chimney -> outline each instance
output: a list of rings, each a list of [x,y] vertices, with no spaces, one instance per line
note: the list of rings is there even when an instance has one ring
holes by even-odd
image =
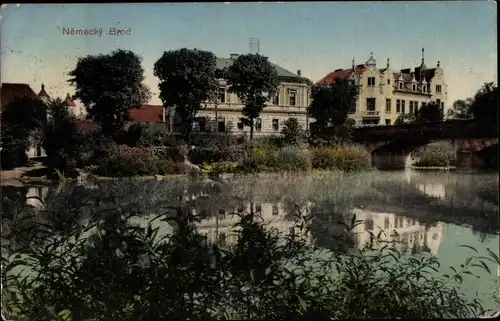
[[[300,76],[301,76],[301,70],[297,70],[297,75]]]
[[[234,60],[238,58],[239,56],[239,54],[233,53],[231,54],[230,55],[230,59]]]

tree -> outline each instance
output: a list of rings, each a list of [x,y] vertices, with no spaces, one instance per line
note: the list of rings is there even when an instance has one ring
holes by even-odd
[[[358,95],[358,87],[353,83],[346,79],[336,78],[330,86],[314,86],[312,92],[312,102],[308,109],[309,116],[315,119],[313,134],[316,136],[323,136],[324,138],[345,140],[349,132],[347,122],[349,112],[355,106]]]
[[[297,118],[289,118],[284,122],[284,126],[281,132],[283,136],[284,141],[289,144],[296,144],[301,141],[302,137],[303,139],[305,135],[304,131],[298,122]]]
[[[421,123],[434,122],[442,122],[444,118],[444,111],[442,106],[435,102],[429,102],[428,104],[423,106],[415,112],[416,121]]]
[[[473,118],[470,108],[473,102],[473,98],[468,98],[464,100],[461,99],[454,102],[453,105],[452,109],[449,109],[447,113],[447,118],[454,119],[469,119]]]
[[[2,150],[1,154],[2,164],[2,168],[8,169],[23,165],[27,163],[28,159],[26,152],[28,148],[35,145],[39,139],[38,134],[45,124],[47,119],[47,113],[46,106],[41,100],[28,98],[18,98],[6,105],[1,117],[1,138]]]
[[[470,111],[473,116],[477,120],[482,123],[497,123],[498,107],[498,94],[497,85],[492,82],[484,84],[478,91],[475,95],[473,100],[470,106]]]
[[[395,123],[395,125],[399,125],[403,124],[414,123],[417,121],[416,116],[414,113],[410,113],[408,114],[400,114],[396,120]]]
[[[74,97],[80,99],[87,111],[88,117],[101,125],[103,133],[113,136],[122,130],[125,121],[129,119],[128,109],[139,107],[150,99],[149,89],[142,83],[144,79],[144,71],[141,65],[141,58],[131,51],[123,50],[117,50],[108,54],[90,55],[78,59],[76,68],[69,73],[72,78],[67,81],[77,89]]]
[[[49,168],[60,170],[68,176],[74,177],[77,173],[76,169],[80,154],[81,149],[83,145],[83,137],[76,125],[76,120],[73,116],[69,114],[67,104],[64,100],[57,98],[48,102],[48,108],[50,116],[47,124],[44,130],[43,141],[43,147],[47,154],[47,164]]]
[[[234,92],[244,105],[242,113],[246,120],[245,122],[250,128],[250,139],[253,139],[255,119],[259,117],[266,103],[270,100],[272,93],[276,92],[279,84],[279,78],[275,67],[269,62],[267,58],[258,54],[246,54],[239,56],[227,70],[225,73],[229,86],[228,92]]]
[[[175,113],[180,116],[185,137],[187,140],[192,129],[192,125],[198,112],[206,101],[214,98],[217,87],[216,70],[216,56],[211,52],[194,49],[188,49],[184,48],[182,49],[164,52],[162,56],[154,65],[154,75],[159,78],[160,99],[162,100],[164,108],[170,108],[175,107]]]

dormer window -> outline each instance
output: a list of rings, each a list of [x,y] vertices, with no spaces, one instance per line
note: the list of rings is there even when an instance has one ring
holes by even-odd
[[[422,92],[425,92],[423,93],[427,92],[427,86],[426,85],[422,85]]]
[[[401,91],[403,88],[403,82],[399,82],[398,87]]]
[[[417,85],[415,84],[412,85],[412,90],[415,91],[417,90]]]

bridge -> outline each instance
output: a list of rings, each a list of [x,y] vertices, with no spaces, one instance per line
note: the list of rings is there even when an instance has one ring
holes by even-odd
[[[379,169],[400,169],[405,168],[409,161],[410,153],[420,147],[433,142],[448,141],[452,144],[456,152],[456,167],[461,168],[481,168],[498,166],[498,127],[496,123],[488,125],[479,123],[474,120],[454,120],[450,121],[427,123],[416,123],[388,126],[361,127],[354,129],[352,138],[354,142],[361,145],[371,153],[373,166]]]

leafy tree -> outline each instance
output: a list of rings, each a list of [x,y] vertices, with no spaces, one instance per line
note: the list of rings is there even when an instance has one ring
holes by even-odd
[[[417,111],[415,114],[416,121],[421,123],[432,122],[442,122],[444,118],[444,112],[443,107],[441,107],[438,103],[434,102],[429,102],[428,104],[423,106],[419,109]]]
[[[57,98],[48,102],[48,106],[50,117],[47,125],[44,130],[43,143],[43,147],[47,154],[47,164],[49,168],[60,170],[66,175],[74,177],[77,173],[76,169],[80,154],[81,148],[83,144],[83,137],[76,125],[75,118],[69,114],[67,104],[64,100]]]
[[[69,73],[72,78],[68,80],[70,84],[76,87],[76,93],[74,97],[80,99],[87,109],[88,117],[101,125],[103,133],[114,135],[122,130],[125,121],[129,119],[128,110],[140,106],[148,101],[150,97],[149,89],[142,83],[144,79],[143,70],[141,63],[141,58],[131,51],[119,49],[108,54],[90,55],[78,59],[76,68]]]
[[[468,98],[464,100],[458,100],[453,103],[453,105],[452,109],[449,109],[447,113],[447,118],[454,119],[469,119],[473,118],[470,108],[473,102],[473,98]]]
[[[30,147],[36,145],[39,139],[38,134],[45,124],[47,119],[46,106],[41,100],[28,98],[18,98],[6,105],[1,116],[1,140],[2,150],[1,154],[2,162],[2,168],[8,169],[27,164],[28,158],[25,151]]]
[[[497,85],[492,82],[488,82],[490,83],[485,83],[475,95],[473,100],[470,106],[470,111],[474,118],[480,122],[485,123],[497,123],[498,107],[498,94]]]
[[[301,126],[296,118],[290,118],[285,121],[284,126],[281,132],[283,136],[284,141],[289,144],[296,144],[300,142],[304,137],[305,133]]]
[[[336,78],[330,86],[315,86],[312,90],[312,102],[308,109],[308,115],[316,120],[313,126],[313,132],[314,136],[320,136],[334,138],[338,140],[345,140],[348,134],[347,125],[348,113],[355,106],[359,91],[357,86],[346,79]]]
[[[182,122],[185,138],[188,138],[192,128],[192,124],[198,112],[206,101],[214,98],[217,86],[216,73],[216,58],[214,54],[210,52],[201,50],[184,48],[182,49],[164,52],[162,56],[154,65],[154,75],[159,78],[160,99],[161,99],[165,108],[171,108],[175,107],[175,113],[180,116]]]
[[[229,86],[229,91],[235,93],[244,105],[242,114],[246,119],[245,123],[250,127],[250,139],[253,139],[254,127],[255,119],[259,117],[265,105],[271,98],[270,94],[276,91],[279,84],[279,78],[275,67],[268,61],[267,57],[257,54],[247,54],[239,56],[227,70],[225,73]]]

